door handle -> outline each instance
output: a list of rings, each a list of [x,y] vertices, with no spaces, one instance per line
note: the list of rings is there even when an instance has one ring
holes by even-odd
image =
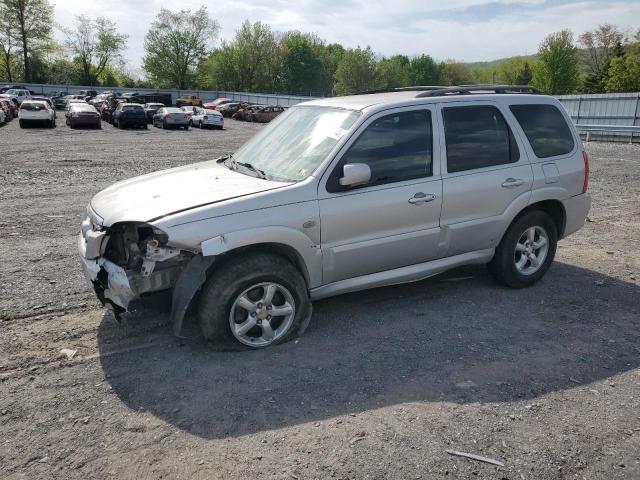
[[[436,197],[436,195],[432,194],[426,194],[422,192],[418,192],[413,197],[408,200],[408,204],[409,203],[413,205],[419,205],[428,202],[433,201]]]
[[[524,184],[524,180],[520,179],[508,178],[503,182],[501,186],[505,188],[511,188],[520,186]]]

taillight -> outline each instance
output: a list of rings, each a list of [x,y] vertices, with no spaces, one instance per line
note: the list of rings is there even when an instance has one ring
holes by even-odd
[[[184,115],[184,119],[188,119],[189,115],[185,113]]]
[[[589,163],[589,156],[587,152],[583,150],[584,173],[584,177],[582,193],[586,193],[588,189],[589,179],[590,170]]]
[[[170,113],[165,113],[164,116],[166,118],[170,116]]]

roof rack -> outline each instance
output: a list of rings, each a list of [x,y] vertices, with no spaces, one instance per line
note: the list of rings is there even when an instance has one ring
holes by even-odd
[[[506,85],[484,84],[478,85],[442,86],[415,86],[394,88],[371,90],[357,93],[357,95],[364,94],[386,93],[397,92],[414,91],[419,92],[416,96],[416,98],[443,96],[448,96],[478,94],[531,94],[538,95],[543,93],[535,87],[524,85]]]
[[[448,87],[436,90],[425,91],[418,94],[415,98],[442,96],[464,95],[475,94],[533,94],[538,95],[543,93],[534,87],[523,85],[498,85],[488,84],[486,85],[467,85]]]
[[[388,93],[408,91],[430,91],[444,89],[449,87],[443,86],[410,86],[406,87],[398,87],[377,89],[369,90],[355,93],[355,95],[373,94],[384,93]]]

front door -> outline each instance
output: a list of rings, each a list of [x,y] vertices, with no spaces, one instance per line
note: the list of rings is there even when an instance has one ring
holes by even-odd
[[[440,176],[439,143],[434,148],[433,125],[433,111],[430,107],[422,106],[382,113],[373,117],[362,126],[343,150],[343,154],[320,189],[319,198],[321,221],[321,243],[323,251],[323,284],[420,263],[436,258],[440,230],[439,221],[442,199],[442,184]],[[347,163],[365,163],[371,168],[372,176],[367,184],[345,189],[338,186],[343,167]]]

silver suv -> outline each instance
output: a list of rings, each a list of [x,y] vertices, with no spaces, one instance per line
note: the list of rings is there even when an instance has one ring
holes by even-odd
[[[311,101],[290,108],[233,154],[224,158],[158,172],[117,183],[97,194],[87,207],[78,241],[84,270],[102,303],[119,313],[138,309],[144,296],[164,289],[172,294],[171,316],[176,334],[180,335],[186,310],[193,306],[207,341],[229,347],[262,348],[301,335],[312,315],[311,300],[358,290],[419,280],[464,264],[486,264],[498,282],[516,289],[532,285],[546,273],[554,257],[558,240],[582,228],[590,207],[588,157],[566,111],[555,98],[537,94],[530,88],[484,86],[445,89],[424,87]]]

